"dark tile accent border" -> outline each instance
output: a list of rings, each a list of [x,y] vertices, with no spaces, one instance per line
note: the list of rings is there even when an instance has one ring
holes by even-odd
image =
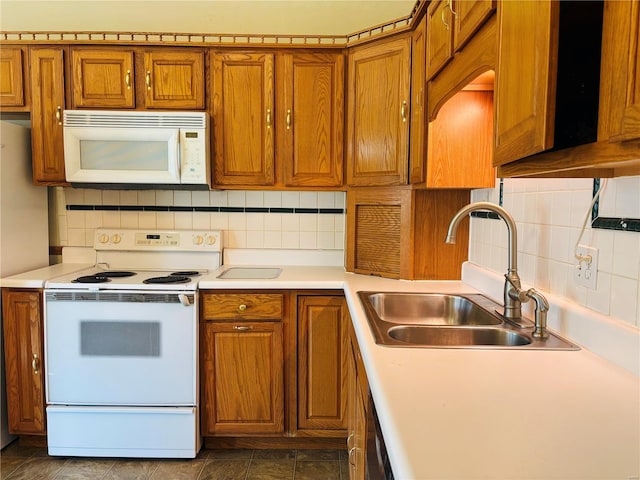
[[[598,198],[593,206],[591,216],[591,224],[592,228],[613,230],[635,232],[640,232],[640,219],[632,218],[608,217],[599,217],[599,205],[600,199]],[[601,180],[600,178],[594,178],[593,185],[592,196],[595,196],[600,188]]]
[[[74,211],[119,211],[174,212],[215,212],[238,213],[279,213],[320,214],[344,214],[346,209],[338,208],[295,208],[273,207],[232,207],[222,206],[218,207],[212,206],[158,206],[114,205],[67,205],[65,210]]]
[[[499,220],[500,218],[496,213],[487,211],[475,211],[470,213],[470,216],[478,218],[487,218]]]

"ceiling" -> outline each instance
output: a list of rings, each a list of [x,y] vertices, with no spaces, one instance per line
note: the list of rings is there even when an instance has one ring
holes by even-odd
[[[0,31],[61,31],[134,32],[271,34],[310,35],[345,35],[409,15],[416,0],[177,0],[0,0]]]

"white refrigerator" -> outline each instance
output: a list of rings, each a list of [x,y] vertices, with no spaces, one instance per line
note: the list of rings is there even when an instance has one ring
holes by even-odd
[[[47,266],[49,264],[47,188],[42,186],[34,186],[32,182],[30,128],[5,121],[0,121],[0,278]],[[6,391],[4,365],[3,341],[0,341],[0,448],[9,443],[13,438],[8,432],[6,405]]]

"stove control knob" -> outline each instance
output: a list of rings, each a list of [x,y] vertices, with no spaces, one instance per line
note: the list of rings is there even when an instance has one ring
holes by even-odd
[[[104,244],[108,242],[109,240],[109,236],[106,234],[101,234],[100,236],[99,234],[98,241],[99,243]]]
[[[195,235],[193,238],[193,243],[196,245],[202,245],[204,241],[204,239],[202,235]]]
[[[122,238],[120,234],[114,234],[112,237],[112,241],[114,244],[118,244],[121,242]]]
[[[216,237],[213,235],[211,235],[207,237],[207,244],[210,245],[214,245],[216,242]]]

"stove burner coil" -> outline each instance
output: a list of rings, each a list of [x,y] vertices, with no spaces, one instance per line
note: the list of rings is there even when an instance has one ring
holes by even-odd
[[[105,271],[95,275],[99,275],[102,276],[109,278],[123,278],[130,277],[136,275],[136,273],[131,271]]]
[[[172,274],[168,276],[157,277],[153,277],[143,280],[143,283],[148,284],[178,284],[187,283],[191,280],[189,277]]]
[[[184,276],[189,277],[196,276],[200,275],[200,272],[196,271],[178,271],[170,274],[168,275],[173,276]]]
[[[102,274],[94,274],[96,275],[91,275],[83,276],[79,277],[72,281],[72,283],[103,283],[108,282],[111,280],[106,276]]]

